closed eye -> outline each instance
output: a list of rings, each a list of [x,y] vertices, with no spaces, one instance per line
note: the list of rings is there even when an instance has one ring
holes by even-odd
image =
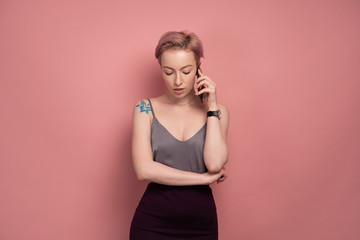
[[[171,75],[172,73],[173,72],[169,73],[165,72],[166,75]]]
[[[186,73],[186,75],[190,73],[191,72],[183,72],[185,75]]]

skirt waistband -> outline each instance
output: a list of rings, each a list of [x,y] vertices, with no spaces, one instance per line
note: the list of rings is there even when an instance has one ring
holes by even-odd
[[[209,185],[189,185],[181,186],[167,185],[151,182],[148,184],[148,188],[155,188],[165,190],[199,190],[204,189],[202,190],[208,189],[212,190],[211,189]]]

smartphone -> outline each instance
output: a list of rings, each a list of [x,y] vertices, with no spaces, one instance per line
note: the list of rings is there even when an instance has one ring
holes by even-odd
[[[200,76],[198,70],[199,72],[199,69],[202,71],[199,65],[197,68],[196,75],[198,79]],[[200,95],[199,96],[202,103],[204,102],[204,94],[202,94]],[[198,91],[202,90],[204,87],[205,86],[200,86],[202,87],[198,88]]]

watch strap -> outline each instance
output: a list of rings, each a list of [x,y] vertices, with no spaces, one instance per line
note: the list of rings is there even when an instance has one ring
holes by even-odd
[[[214,116],[218,118],[220,120],[221,111],[219,110],[215,111],[208,111],[207,113],[207,117],[211,117]]]

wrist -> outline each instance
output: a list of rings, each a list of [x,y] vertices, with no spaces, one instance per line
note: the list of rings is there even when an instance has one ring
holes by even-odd
[[[219,110],[219,108],[217,104],[215,103],[216,104],[212,104],[208,106],[208,111],[215,111]]]
[[[202,176],[202,180],[204,181],[202,181],[204,185],[210,185],[212,183],[210,177],[209,173],[207,172],[201,174]]]
[[[207,113],[207,117],[215,117],[219,119],[220,121],[221,117],[221,110],[217,110],[215,111],[208,111]]]

